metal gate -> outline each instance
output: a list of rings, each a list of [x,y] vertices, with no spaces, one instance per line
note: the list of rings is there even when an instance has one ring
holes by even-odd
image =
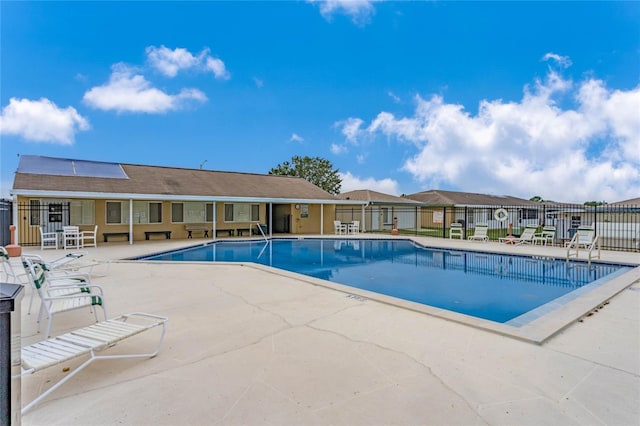
[[[20,233],[20,245],[25,246],[35,246],[40,244],[40,233],[39,228],[42,227],[43,232],[60,232],[62,227],[70,224],[70,204],[68,201],[56,200],[30,200],[29,203],[19,203],[17,210],[21,228]]]

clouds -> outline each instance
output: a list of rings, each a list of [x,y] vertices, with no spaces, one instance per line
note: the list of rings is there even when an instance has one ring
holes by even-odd
[[[382,0],[308,0],[309,3],[315,3],[319,5],[320,12],[325,19],[331,20],[335,14],[341,14],[349,16],[354,24],[361,26],[369,23],[372,16],[375,12],[374,3]]]
[[[122,63],[113,64],[109,80],[105,83],[91,88],[85,92],[82,98],[85,105],[93,109],[123,113],[135,113],[160,114],[178,110],[206,102],[208,98],[202,90],[195,88],[181,88],[175,93],[170,93],[157,87],[144,76],[145,69]],[[11,98],[9,105],[5,106],[0,117],[0,134],[19,136],[28,142],[43,142],[64,145],[74,144],[76,133],[90,129],[89,120],[83,116],[73,107],[60,108],[51,100],[44,98],[36,100]],[[211,73],[217,80],[226,80],[231,77],[223,61],[210,55],[207,47],[196,56],[183,48],[170,49],[164,46],[158,47],[150,46],[145,49],[149,70],[158,70],[163,77],[174,78],[182,71],[187,70],[204,73]],[[79,72],[74,76],[77,81],[86,82],[90,80],[89,76]]]
[[[164,113],[168,111],[180,109],[190,102],[204,102],[208,99],[203,92],[197,89],[183,89],[175,95],[168,94],[156,88],[140,74],[135,74],[134,70],[123,64],[115,64],[109,80],[105,85],[94,87],[85,93],[83,100],[90,107],[103,110],[113,110],[121,112]]]
[[[147,56],[147,61],[151,67],[157,70],[165,76],[171,78],[176,77],[179,71],[186,70],[192,70],[200,72],[212,72],[217,79],[229,79],[230,75],[224,63],[221,59],[210,56],[208,48],[203,49],[197,56],[190,53],[187,49],[181,48],[176,48],[172,50],[163,45],[159,47],[150,46],[145,49]]]
[[[77,131],[85,131],[90,128],[89,121],[78,113],[76,109],[72,107],[60,108],[53,102],[45,98],[35,100],[11,98],[8,105],[4,107],[0,116],[0,134],[15,135],[29,141],[66,145],[73,144]]]
[[[400,195],[398,182],[389,178],[378,180],[372,177],[362,179],[355,176],[348,172],[344,173],[339,173],[341,180],[342,178],[341,192],[349,192],[349,191],[366,189],[393,195]]]
[[[194,88],[182,88],[177,94],[170,94],[156,87],[142,74],[142,70],[123,63],[119,63],[112,66],[112,73],[107,83],[92,88],[85,93],[83,100],[90,107],[103,110],[113,110],[118,112],[141,113],[163,113],[184,108],[195,103],[207,102],[208,98],[201,90]],[[227,80],[231,77],[223,61],[210,55],[210,50],[206,48],[196,55],[183,48],[170,49],[163,45],[159,47],[149,46],[145,50],[149,67],[167,78],[176,78],[181,71],[189,71],[197,73],[212,73],[216,79]]]
[[[640,109],[640,87],[625,91],[608,89],[603,81],[592,78],[576,83],[550,70],[544,81],[536,81],[532,89],[525,87],[522,99],[516,103],[499,100],[480,100],[477,115],[467,112],[463,105],[446,103],[442,97],[434,95],[427,99],[415,96],[416,107],[412,116],[401,118],[383,110],[367,125],[353,118],[343,121],[342,132],[350,143],[362,137],[382,136],[397,143],[413,145],[414,153],[407,158],[402,167],[426,189],[446,185],[463,191],[517,195],[526,198],[538,194],[544,198],[565,201],[605,200],[610,201],[637,197],[640,186],[640,121],[637,114]],[[568,59],[549,53],[548,58],[570,64]],[[561,101],[568,98],[572,106],[560,107]]]

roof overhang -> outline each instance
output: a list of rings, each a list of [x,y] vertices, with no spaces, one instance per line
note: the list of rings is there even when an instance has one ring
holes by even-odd
[[[337,199],[316,199],[294,198],[269,198],[253,197],[182,195],[156,194],[120,193],[88,192],[53,191],[31,190],[13,190],[12,195],[17,196],[32,197],[55,198],[108,199],[117,199],[179,201],[230,202],[256,202],[279,203],[336,204],[358,204],[367,205],[366,201],[341,200]]]

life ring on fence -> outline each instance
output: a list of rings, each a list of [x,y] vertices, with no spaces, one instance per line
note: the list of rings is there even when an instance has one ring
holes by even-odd
[[[506,221],[508,218],[508,213],[504,208],[500,208],[496,210],[494,214],[494,217],[497,221],[502,222]]]

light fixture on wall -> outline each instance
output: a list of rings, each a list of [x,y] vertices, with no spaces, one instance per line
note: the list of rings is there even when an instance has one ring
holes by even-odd
[[[296,204],[295,207],[295,209],[300,209],[300,204]]]

